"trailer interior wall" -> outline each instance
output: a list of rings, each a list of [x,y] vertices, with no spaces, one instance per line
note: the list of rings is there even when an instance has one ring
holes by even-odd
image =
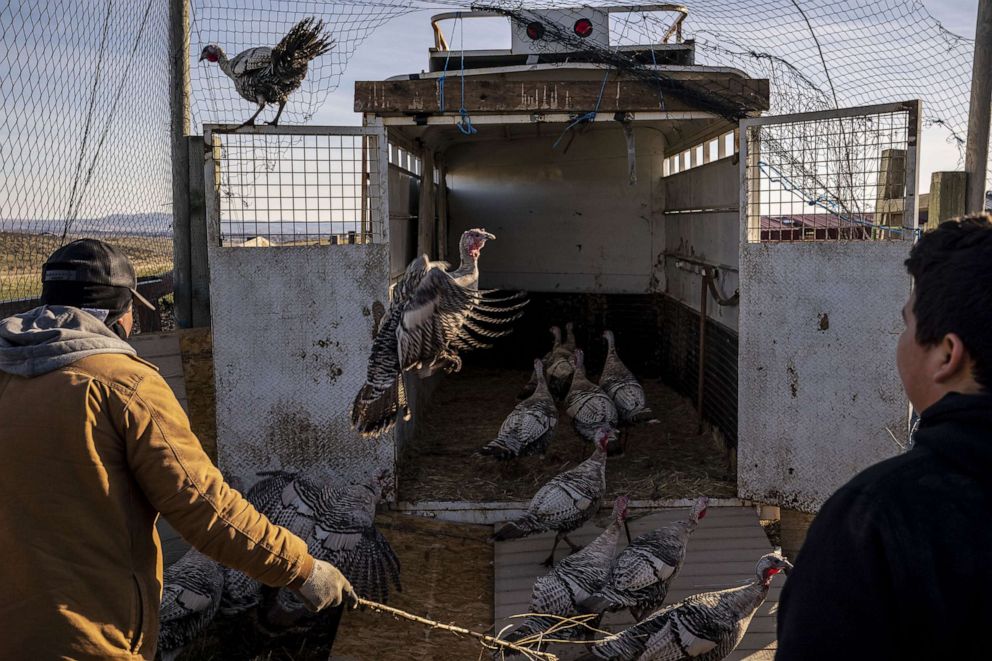
[[[390,163],[388,170],[390,261],[390,278],[392,282],[403,273],[407,265],[416,257],[417,239],[417,219],[419,195],[419,179],[420,178]]]
[[[449,252],[457,256],[457,241],[463,230],[481,226],[496,234],[497,240],[486,245],[481,261],[482,287],[526,290],[534,292],[644,293],[664,286],[655,258],[665,244],[659,194],[665,143],[664,135],[653,127],[634,125],[637,182],[631,185],[628,175],[627,145],[619,122],[576,127],[563,137],[557,148],[553,146],[563,126],[546,126],[530,137],[465,141],[452,144],[446,152],[449,216]],[[485,126],[480,131],[503,132],[502,126]]]
[[[456,142],[447,151],[450,221],[449,250],[455,250],[462,230],[483,226],[499,237],[485,247],[480,265],[483,287],[528,290],[532,303],[512,336],[497,343],[495,350],[470,355],[468,361],[491,366],[508,365],[523,367],[550,347],[549,325],[574,320],[579,344],[585,348],[593,372],[606,356],[600,334],[605,327],[615,331],[621,356],[643,377],[659,376],[683,395],[695,400],[698,392],[700,274],[675,267],[679,254],[721,267],[717,286],[723,296],[730,297],[738,286],[738,173],[732,156],[664,178],[660,168],[665,155],[665,136],[655,126],[635,125],[637,183],[628,184],[626,143],[619,124],[608,124],[577,135],[566,152],[567,135],[556,150],[551,147],[560,130],[518,139]],[[720,430],[731,447],[737,442],[737,307],[721,307],[710,297],[707,312],[703,415]],[[665,213],[669,210],[715,210],[705,213]]]
[[[739,285],[739,177],[736,157],[727,157],[668,176],[663,181],[667,212],[664,217],[666,244],[665,248],[666,300],[660,343],[662,350],[661,364],[664,380],[679,392],[694,399],[698,396],[699,385],[700,333],[699,315],[704,276],[696,270],[701,266],[717,267],[716,289],[723,299],[731,298]],[[707,317],[704,347],[703,416],[719,429],[729,446],[736,446],[738,405],[738,305],[720,305],[707,291]]]

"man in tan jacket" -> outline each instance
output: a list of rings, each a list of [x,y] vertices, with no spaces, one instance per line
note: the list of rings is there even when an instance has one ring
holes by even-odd
[[[335,605],[352,596],[350,584],[333,565],[312,558],[303,540],[270,522],[233,489],[205,455],[175,397],[155,367],[140,359],[124,340],[132,329],[132,301],[151,306],[137,293],[134,271],[127,259],[107,243],[83,239],[57,250],[44,266],[42,306],[0,322],[0,659],[154,659],[157,638],[162,584],[162,555],[154,524],[160,512],[187,541],[204,554],[270,586],[293,588],[312,611]]]

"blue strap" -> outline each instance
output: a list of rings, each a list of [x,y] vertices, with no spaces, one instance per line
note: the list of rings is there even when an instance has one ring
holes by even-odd
[[[604,76],[594,109],[576,118],[566,127],[553,144],[552,149],[556,148],[567,132],[579,124],[595,120],[598,113],[605,88],[611,70],[608,68]]]
[[[472,124],[470,116],[465,106],[465,92],[464,94],[465,82],[464,51],[463,23],[459,22],[460,29],[461,61],[460,67],[461,69],[460,75],[461,81],[461,105],[459,112],[461,120],[455,124],[459,131],[464,135],[471,135],[477,133],[477,129]]]

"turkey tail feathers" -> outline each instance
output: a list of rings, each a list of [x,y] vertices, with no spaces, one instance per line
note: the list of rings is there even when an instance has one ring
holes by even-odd
[[[313,59],[328,52],[335,44],[334,40],[324,33],[324,21],[309,17],[298,22],[274,49],[273,65],[277,73],[289,75],[300,74],[299,68],[305,75],[307,64]]]
[[[353,428],[363,436],[368,437],[378,435],[389,431],[396,423],[397,415],[402,414],[405,421],[409,419],[410,415],[405,389],[402,376],[397,376],[392,385],[384,391],[377,393],[373,387],[366,383],[360,390],[353,403],[351,411],[351,421]]]

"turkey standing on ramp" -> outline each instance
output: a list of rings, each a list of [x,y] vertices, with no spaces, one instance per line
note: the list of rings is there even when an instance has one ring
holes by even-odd
[[[660,422],[653,418],[653,414],[646,404],[646,400],[643,388],[636,378],[618,357],[615,347],[614,336],[611,330],[607,330],[602,334],[608,345],[608,354],[600,378],[599,386],[606,392],[613,401],[617,409],[620,425],[625,428],[642,422],[655,423]]]
[[[596,448],[592,456],[577,466],[554,477],[539,489],[530,502],[524,516],[503,525],[493,536],[494,542],[523,537],[531,534],[553,530],[557,532],[551,552],[543,564],[548,567],[554,565],[554,553],[560,541],[564,539],[575,553],[580,548],[567,537],[568,533],[577,529],[593,516],[598,509],[606,488],[606,446],[610,431],[607,427],[597,431],[595,442]]]
[[[537,453],[544,454],[553,435],[557,422],[557,411],[543,374],[543,365],[541,360],[534,360],[534,375],[537,382],[537,387],[533,394],[522,402],[518,403],[502,424],[496,438],[479,451],[483,454],[492,455],[499,459],[507,459]]]
[[[793,566],[778,553],[771,553],[762,557],[756,565],[756,578],[746,585],[725,590],[694,595],[658,611],[641,622],[596,644],[590,654],[582,656],[579,661],[594,661],[598,659],[608,659],[612,661],[720,661],[732,652],[741,641],[756,610],[765,600],[773,576],[783,570],[787,575]]]
[[[409,420],[410,414],[403,382],[403,372],[414,370],[429,372],[439,368],[449,372],[459,371],[461,364],[459,351],[491,347],[483,340],[503,336],[512,331],[492,327],[508,324],[521,316],[523,292],[504,297],[493,297],[494,290],[478,290],[478,259],[485,242],[496,237],[480,228],[463,232],[460,242],[462,262],[458,269],[449,272],[445,262],[431,261],[424,255],[410,263],[402,279],[391,288],[390,306],[374,338],[368,363],[366,382],[356,396],[351,409],[351,423],[365,437],[387,432],[395,423],[398,414]]]
[[[537,579],[532,591],[530,613],[569,617],[590,611],[581,604],[603,587],[606,582],[610,566],[615,554],[620,531],[626,518],[629,499],[625,495],[615,498],[611,522],[599,536],[581,550],[563,559],[546,575]],[[504,639],[513,642],[548,629],[559,623],[558,619],[531,615],[524,619],[523,623]],[[573,627],[561,633],[570,637],[578,634],[591,633],[589,629]],[[598,618],[586,623],[592,627],[598,627]]]
[[[690,511],[688,518],[638,536],[616,556],[611,567],[605,586],[583,605],[596,612],[604,610],[615,611],[628,607],[636,622],[657,608],[665,601],[670,584],[678,573],[684,561],[689,537],[706,513],[709,499],[705,496],[697,499]]]
[[[222,71],[234,81],[236,91],[247,100],[258,104],[258,111],[240,126],[253,125],[255,120],[268,103],[278,103],[279,107],[276,115],[270,124],[276,126],[287,102],[288,96],[298,88],[306,76],[310,61],[327,52],[334,46],[334,40],[323,32],[324,22],[311,17],[298,22],[274,48],[258,47],[245,50],[229,60],[221,47],[214,44],[206,45],[198,59],[218,63]]]
[[[164,569],[158,648],[161,661],[170,661],[177,658],[183,649],[192,642],[207,628],[219,609],[222,595],[224,576],[221,565],[191,547],[178,561]]]
[[[573,426],[582,438],[592,441],[596,431],[605,426],[610,429],[608,448],[610,455],[622,454],[623,449],[617,441],[616,430],[618,419],[618,413],[613,401],[600,387],[587,379],[584,364],[584,352],[577,348],[574,353],[574,373],[569,391],[565,401],[567,412],[572,418]]]

